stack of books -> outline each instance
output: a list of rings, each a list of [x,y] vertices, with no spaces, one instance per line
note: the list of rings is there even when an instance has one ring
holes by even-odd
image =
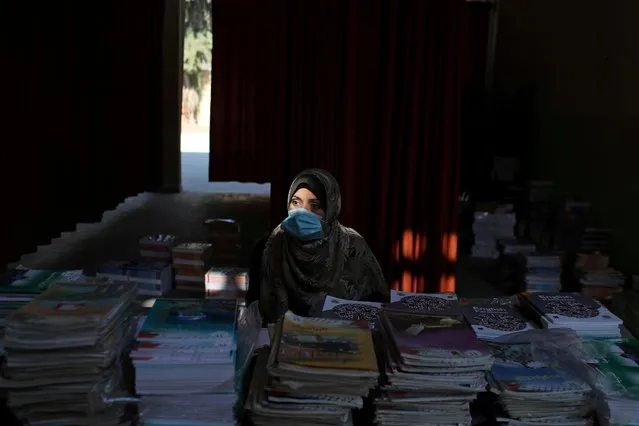
[[[557,292],[561,291],[561,260],[559,255],[555,253],[546,254],[542,253],[529,253],[524,256],[525,271],[524,284],[525,291],[534,292]]]
[[[136,285],[138,295],[157,297],[167,294],[172,289],[173,281],[172,270],[171,265],[165,262],[150,262],[148,261],[138,262],[114,261],[102,264],[96,268],[96,276],[114,282],[130,282]]]
[[[464,322],[454,317],[385,310],[381,314],[381,341],[378,347],[384,373],[384,383],[381,389],[381,396],[375,399],[375,422],[379,425],[436,424],[448,425],[470,424],[471,418],[469,411],[470,402],[486,387],[485,374],[492,366],[492,357],[486,348],[475,336]]]
[[[6,363],[0,384],[8,393],[8,404],[17,417],[30,424],[89,425],[117,424],[123,413],[123,405],[109,403],[126,396],[121,382],[122,376],[121,357],[132,341],[134,329],[131,312],[136,293],[133,285],[125,283],[119,284],[91,283],[55,283],[29,303],[7,317],[5,334]]]
[[[614,295],[622,291],[625,283],[626,277],[620,272],[610,267],[600,268],[587,268],[585,267],[580,269],[580,281],[582,293],[598,300],[611,300]]]
[[[234,407],[237,399],[235,378],[237,300],[225,299],[157,299],[151,309],[139,332],[136,345],[131,354],[136,373],[136,392],[141,395],[142,417],[145,423],[182,424],[234,424]]]
[[[363,398],[378,384],[379,372],[371,333],[367,322],[334,320],[325,318],[303,318],[288,312],[275,328],[270,355],[263,350],[258,358],[245,407],[254,425],[350,425],[352,421],[352,410],[363,407]]]
[[[161,262],[170,264],[172,260],[172,249],[176,243],[176,239],[173,235],[163,234],[158,234],[156,235],[151,235],[143,237],[139,241],[139,249],[141,257],[148,262]]]
[[[507,337],[512,334],[531,330],[535,328],[522,314],[515,306],[492,304],[483,304],[472,303],[464,305],[462,309],[465,320],[471,327],[475,334],[480,340],[497,341]]]
[[[536,358],[531,344],[519,344],[515,345],[491,345],[490,349],[496,359],[488,377],[491,392],[496,393],[506,416],[497,420],[501,423],[517,425],[540,425],[584,426],[588,424],[590,388],[586,382],[568,372],[550,366]]]
[[[639,425],[639,340],[631,339],[617,342],[597,340],[585,343],[592,347],[594,355],[592,363],[596,373],[596,382],[600,385],[596,390],[600,404],[597,408],[597,413],[599,424],[604,426],[613,425]]]
[[[205,275],[212,265],[213,246],[209,243],[183,243],[173,248],[172,252],[173,262],[173,266],[175,270],[175,279],[176,289],[190,291],[203,294],[205,293]]]
[[[7,316],[11,313],[19,309],[55,282],[77,282],[88,279],[83,275],[81,270],[60,271],[48,270],[34,270],[21,268],[8,271],[0,275],[0,355],[4,352],[3,344],[5,321]]]
[[[221,266],[228,266],[237,265],[242,246],[241,241],[241,232],[239,223],[232,219],[225,219],[217,218],[206,220],[204,224],[207,228],[208,234],[208,242],[212,244],[213,250],[213,256],[212,260],[214,265]]]
[[[249,278],[247,270],[243,268],[231,267],[214,267],[207,272],[205,277],[206,297],[215,298],[219,297],[244,299],[249,286]]]
[[[516,239],[499,239],[498,242],[498,247],[501,255],[507,256],[511,255],[520,254],[524,254],[524,255],[536,252],[536,247],[534,243]]]
[[[520,309],[531,316],[544,328],[568,328],[574,330],[581,338],[602,338],[613,339],[621,337],[621,328],[623,321],[598,302],[579,293],[521,293],[520,298]]]

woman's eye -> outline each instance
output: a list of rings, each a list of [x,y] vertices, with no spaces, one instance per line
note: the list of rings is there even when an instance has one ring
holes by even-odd
[[[291,203],[293,206],[298,206],[299,202],[296,200],[292,200]]]
[[[312,208],[313,210],[317,211],[321,210],[321,207],[318,205],[313,205]]]

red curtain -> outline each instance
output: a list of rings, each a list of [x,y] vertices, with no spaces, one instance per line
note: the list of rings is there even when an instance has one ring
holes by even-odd
[[[375,252],[392,287],[410,291],[454,290],[454,265],[456,258],[456,235],[460,109],[463,0],[277,0],[266,2],[247,0],[213,0],[214,48],[210,180],[271,181],[272,223],[278,223],[285,215],[287,188],[293,176],[306,167],[322,167],[334,173],[340,182],[343,200],[342,222],[363,234]]]
[[[3,116],[3,143],[0,149],[0,179],[3,184],[3,213],[0,225],[0,271],[8,263],[18,260],[21,255],[33,252],[38,244],[46,244],[62,232],[73,230],[77,223],[99,221],[104,211],[115,207],[128,196],[159,188],[161,179],[161,162],[162,37],[163,1],[145,1],[101,0],[90,4],[12,2],[3,7],[3,14],[20,20],[20,29],[7,45],[4,61],[3,98],[5,105]]]

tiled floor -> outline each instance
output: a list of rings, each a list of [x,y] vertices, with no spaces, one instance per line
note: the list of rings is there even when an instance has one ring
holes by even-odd
[[[102,222],[94,224],[80,224],[75,232],[64,234],[49,245],[40,247],[36,253],[23,256],[20,262],[23,266],[31,268],[92,268],[107,260],[132,260],[138,258],[137,243],[142,236],[157,233],[173,234],[184,240],[201,241],[207,237],[203,221],[209,218],[235,218],[241,225],[243,250],[241,263],[248,265],[255,242],[269,231],[269,197],[264,195],[252,195],[184,192],[180,194],[144,194],[127,200],[115,210],[106,213]],[[483,297],[498,296],[502,293],[485,280],[482,273],[468,261],[461,259],[458,266],[457,291],[461,297]]]

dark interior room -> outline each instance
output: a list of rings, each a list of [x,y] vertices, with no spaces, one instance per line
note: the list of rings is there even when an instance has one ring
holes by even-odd
[[[129,423],[190,425],[265,424],[453,424],[465,423],[428,399],[443,388],[415,385],[401,347],[390,350],[396,303],[421,296],[439,300],[454,294],[455,317],[489,348],[491,363],[508,351],[496,352],[487,333],[488,325],[476,329],[469,308],[486,320],[520,314],[535,335],[525,342],[555,370],[565,367],[568,342],[607,354],[607,342],[626,342],[622,350],[635,357],[634,378],[639,368],[639,252],[633,243],[639,236],[633,217],[639,214],[639,179],[632,170],[637,151],[632,135],[639,131],[639,2],[579,0],[102,0],[88,4],[12,2],[2,8],[17,23],[3,44],[4,138],[0,167],[5,204],[0,230],[0,347],[3,356],[0,395],[2,424],[85,425]],[[245,402],[230,420],[221,416],[224,391],[182,392],[191,371],[167,376],[164,391],[155,389],[162,373],[140,367],[135,354],[161,300],[237,301],[236,330],[255,320],[253,339],[234,336],[235,391]],[[374,374],[326,376],[300,398],[292,384],[299,365],[287,371],[269,348],[309,344],[287,342],[287,327],[303,327],[301,317],[370,323]],[[60,367],[53,382],[38,377],[38,364],[48,350],[67,360],[84,349],[80,343],[66,356],[62,337],[48,337],[55,344],[35,343],[38,326],[67,337],[74,326],[33,307],[35,302],[68,303],[62,295],[68,271],[80,271],[82,283],[122,285],[127,315],[114,327],[86,320],[82,333],[111,330],[90,345],[99,355],[117,353],[115,364]],[[557,426],[639,424],[638,405],[637,383],[628,378],[623,408],[595,406],[578,415],[566,414],[550,402],[535,416],[517,416],[505,393],[479,391],[464,413],[473,424],[541,425],[558,415]],[[531,301],[548,296],[581,298],[574,303],[614,322],[619,329],[609,336],[602,325],[565,325]],[[87,402],[42,395],[80,392],[59,377],[88,374],[93,378],[117,367],[122,394],[88,393]],[[349,394],[347,414],[319,410],[335,392],[332,387],[367,388],[362,395]],[[158,293],[142,293],[132,270],[157,272]],[[353,353],[340,339],[357,339],[355,328],[344,327],[333,336],[339,357]],[[434,365],[422,360],[420,374],[421,382],[436,383]],[[191,415],[213,395],[220,400],[198,420]],[[346,317],[327,307],[328,300],[354,307]],[[499,381],[490,366],[480,376],[489,388]],[[172,390],[182,394],[173,412],[165,405]],[[222,363],[189,360],[211,371],[223,370]],[[18,290],[18,278],[48,277]],[[314,227],[321,237],[302,237],[303,227]],[[128,341],[114,353],[105,341]],[[402,403],[404,389],[423,394]],[[185,134],[203,148],[186,150]],[[435,364],[457,375],[464,368]],[[374,321],[363,311],[375,307]],[[157,365],[172,368],[163,357]],[[459,396],[461,387],[445,391]]]

